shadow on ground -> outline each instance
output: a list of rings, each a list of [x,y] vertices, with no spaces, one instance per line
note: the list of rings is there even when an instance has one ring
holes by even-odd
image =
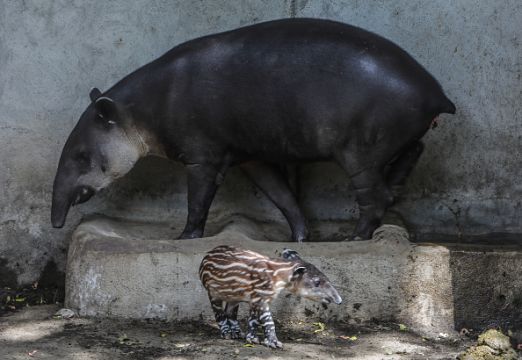
[[[326,324],[324,331],[319,331],[316,325],[309,323],[278,323],[278,335],[284,346],[284,350],[271,350],[262,346],[246,347],[243,341],[221,340],[214,324],[203,322],[179,323],[156,321],[142,321],[79,319],[65,320],[53,319],[52,315],[57,310],[57,306],[47,305],[34,307],[0,318],[0,358],[8,360],[29,359],[95,360],[108,359],[158,359],[163,360],[186,359],[303,359],[360,359],[364,360],[391,359],[452,359],[470,343],[467,339],[449,341],[425,339],[405,331],[399,331],[396,324],[375,324],[357,327],[341,324]]]

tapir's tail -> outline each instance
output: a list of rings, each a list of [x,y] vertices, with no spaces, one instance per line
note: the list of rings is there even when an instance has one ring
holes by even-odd
[[[444,95],[443,96],[438,106],[438,112],[440,113],[444,113],[455,114],[456,112],[456,108],[453,102]]]

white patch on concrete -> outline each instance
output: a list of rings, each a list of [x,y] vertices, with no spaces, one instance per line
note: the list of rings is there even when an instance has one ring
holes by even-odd
[[[144,317],[146,319],[166,319],[167,317],[167,306],[164,304],[147,304],[146,309]]]
[[[433,267],[429,264],[425,264],[424,266],[420,268],[421,275],[423,279],[428,280],[433,280],[434,278],[434,274]]]
[[[92,233],[98,235],[96,236],[111,237],[122,238],[122,236],[114,231],[113,229],[108,229],[104,226],[103,222],[102,224],[103,225],[90,223],[86,225],[81,224],[84,226],[83,231],[87,233]]]
[[[434,303],[434,300],[431,295],[424,293],[419,293],[417,303],[419,304],[417,318],[421,323],[426,324],[430,324],[436,316],[435,310],[436,306]]]
[[[89,267],[81,281],[81,286],[78,287],[79,309],[80,315],[92,316],[101,315],[98,309],[106,309],[107,313],[106,315],[110,315],[111,296],[105,293],[101,290],[100,283],[101,274],[92,267]]]
[[[28,231],[31,236],[35,238],[40,238],[42,234],[42,230],[40,225],[37,223],[31,222],[28,227]]]

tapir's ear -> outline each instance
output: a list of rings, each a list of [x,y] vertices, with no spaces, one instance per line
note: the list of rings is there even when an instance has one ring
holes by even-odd
[[[282,256],[284,259],[291,260],[300,260],[299,254],[295,251],[290,249],[284,249],[283,253],[282,251]]]
[[[102,95],[101,91],[97,88],[92,88],[89,94],[89,96],[92,102],[94,102]]]
[[[292,278],[297,278],[304,274],[306,271],[306,267],[302,266],[297,266],[299,267],[295,268],[293,273]]]
[[[117,106],[115,102],[111,99],[107,97],[99,97],[94,103],[99,119],[100,118],[107,121],[110,124],[115,124],[117,117]]]

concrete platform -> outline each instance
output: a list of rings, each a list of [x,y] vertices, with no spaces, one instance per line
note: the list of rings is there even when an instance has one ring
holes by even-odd
[[[357,242],[312,242],[301,244],[273,241],[277,239],[286,239],[286,224],[260,223],[237,215],[209,224],[208,231],[211,237],[189,240],[169,240],[176,235],[168,224],[149,224],[126,222],[100,217],[92,218],[81,223],[74,233],[69,250],[66,287],[66,307],[77,310],[81,316],[131,318],[139,319],[154,318],[169,320],[194,320],[211,318],[212,314],[206,293],[200,283],[197,273],[200,261],[207,251],[218,245],[227,244],[236,245],[275,257],[286,247],[296,250],[306,259],[320,268],[335,284],[344,300],[341,306],[331,305],[325,309],[321,305],[283,293],[273,304],[275,318],[282,321],[306,320],[343,321],[356,324],[374,320],[393,321],[405,324],[412,330],[420,334],[435,337],[441,334],[455,335],[455,330],[464,327],[478,329],[495,323],[514,330],[522,328],[522,253],[514,248],[495,249],[487,246],[460,246],[410,243],[405,229],[395,225],[385,225],[377,230],[372,240]],[[345,224],[321,223],[312,231],[325,234],[345,231]]]

